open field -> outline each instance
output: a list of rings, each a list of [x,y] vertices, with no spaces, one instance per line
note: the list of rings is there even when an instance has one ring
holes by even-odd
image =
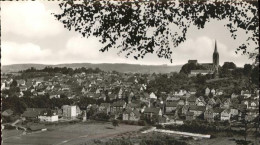
[[[132,144],[137,144],[143,141],[148,141],[147,145],[150,143],[151,145],[151,141],[159,145],[167,142],[170,140],[172,140],[172,144],[174,141],[178,141],[177,145],[182,143],[183,142],[187,143],[187,145],[238,145],[235,140],[244,140],[244,138],[240,136],[227,137],[223,136],[218,137],[209,139],[196,138],[188,137],[183,137],[179,135],[173,134],[169,134],[158,132],[149,132],[149,133],[133,135],[128,138],[126,135],[124,138],[119,138],[119,140],[130,140]],[[259,137],[256,141],[254,137],[248,137],[248,141],[252,141],[250,142],[255,144],[253,145],[259,145]],[[94,144],[97,145],[101,145],[99,144]],[[111,145],[111,144],[112,143],[108,144]],[[106,144],[101,144],[104,145]],[[252,145],[254,144],[249,144]]]
[[[3,130],[2,134],[2,138],[4,139],[12,137],[21,135],[23,132],[22,130],[18,130],[15,129],[11,130]]]
[[[142,126],[138,126],[121,124],[115,128],[109,123],[93,123],[87,122],[89,123],[84,123],[56,125],[47,126],[48,130],[49,131],[29,133],[23,136],[23,131],[19,130],[3,130],[3,144],[6,145],[86,145],[96,145],[94,140],[99,140],[103,142],[103,143],[107,141],[112,138],[122,139],[123,136],[127,138],[130,137],[132,141],[137,142],[145,138],[149,138],[153,139],[157,136],[163,136],[168,135],[162,133],[152,132],[145,134],[135,132],[142,128]],[[183,138],[178,135],[170,134],[172,135],[167,134],[172,138],[175,138],[176,140],[183,141],[191,145],[237,145],[233,139],[243,139],[243,136],[223,137],[225,136],[209,139],[201,139],[195,140],[191,138]],[[256,142],[252,136],[247,138],[256,144],[254,145],[259,145],[259,137]]]
[[[233,140],[236,139],[240,139],[238,140],[242,139],[243,141],[243,138],[241,137],[216,137],[218,138],[209,139],[193,140],[191,140],[187,141],[188,144],[193,145],[237,145],[235,141]],[[255,139],[250,137],[251,138],[247,139],[253,143],[256,143],[253,145],[259,145],[259,137],[255,142]]]
[[[48,127],[48,131],[30,133],[32,134],[21,135],[22,133],[21,132],[17,133],[16,134],[14,130],[4,130],[3,133],[3,144],[6,145],[17,145],[21,144],[28,145],[76,145],[84,143],[91,141],[95,139],[103,139],[117,136],[126,133],[134,131],[137,131],[142,128],[141,126],[137,126],[120,124],[119,127],[114,128],[111,124],[112,123],[99,123],[91,124],[83,123],[79,123],[77,124],[52,126]]]

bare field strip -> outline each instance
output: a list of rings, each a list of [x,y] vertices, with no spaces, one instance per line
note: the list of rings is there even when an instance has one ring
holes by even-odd
[[[138,131],[143,126],[137,126],[120,124],[117,128],[112,127],[111,123],[105,123],[87,124],[79,123],[81,124],[65,125],[60,125],[56,127],[52,126],[50,130],[42,132],[35,133],[23,135],[16,134],[12,136],[11,135],[7,136],[3,135],[3,144],[6,145],[17,145],[21,144],[32,145],[67,145],[80,144],[86,142],[88,142],[95,139],[102,139],[117,136],[125,133],[134,131]],[[4,130],[4,134],[10,134],[9,131]]]

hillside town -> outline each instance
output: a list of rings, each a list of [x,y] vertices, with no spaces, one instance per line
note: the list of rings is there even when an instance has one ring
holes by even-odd
[[[80,119],[84,121],[88,119],[105,119],[109,120],[113,119],[125,121],[134,121],[143,124],[148,123],[155,124],[172,123],[195,120],[204,120],[208,122],[238,122],[244,119],[251,121],[255,119],[259,116],[259,88],[236,88],[232,79],[228,80],[220,79],[218,80],[210,79],[216,82],[230,81],[232,88],[219,85],[215,86],[211,83],[204,82],[204,86],[191,81],[197,77],[186,77],[183,81],[188,80],[183,86],[179,86],[172,89],[160,91],[155,83],[160,83],[157,81],[164,81],[159,77],[166,77],[166,79],[172,79],[173,83],[178,84],[179,79],[173,80],[182,75],[177,73],[163,74],[137,74],[131,73],[105,72],[100,70],[94,73],[88,73],[84,72],[82,67],[82,72],[70,75],[59,73],[49,73],[48,77],[44,72],[42,76],[32,78],[20,79],[25,74],[34,73],[23,71],[20,75],[2,74],[1,81],[1,94],[3,102],[3,110],[2,114],[4,122],[8,122],[11,118],[15,116],[29,122],[58,122],[64,120],[69,120]],[[14,100],[8,101],[13,98],[19,99],[18,103],[13,105]],[[49,102],[40,102],[48,100],[57,103],[45,104]],[[37,76],[42,73],[36,72]]]
[[[183,124],[184,121],[201,120],[208,122],[228,122],[230,123],[248,121],[256,121],[259,116],[259,89],[257,83],[258,80],[254,80],[257,74],[257,68],[249,64],[245,64],[244,68],[239,68],[232,62],[225,62],[222,68],[219,64],[219,54],[217,48],[217,42],[215,42],[213,57],[213,63],[207,63],[199,64],[197,60],[189,60],[187,64],[183,65],[180,73],[159,74],[121,73],[114,71],[106,72],[99,69],[85,68],[84,67],[75,69],[69,68],[57,68],[47,67],[41,70],[37,70],[33,68],[21,71],[17,74],[1,74],[1,96],[3,99],[3,111],[2,115],[5,122],[11,121],[10,117],[15,116],[27,122],[54,122],[79,119],[86,121],[87,119],[133,121],[140,125],[151,124]]]
[[[153,145],[260,145],[259,89],[259,17],[258,13],[259,5],[257,0],[113,0],[51,1],[1,1],[1,56],[1,144],[6,145]]]
[[[79,68],[55,67],[46,67],[42,69],[36,69],[33,67],[12,73],[1,73],[2,121],[2,128],[6,130],[14,129],[19,130],[23,130],[23,134],[34,133],[38,131],[59,131],[58,126],[63,126],[64,129],[72,127],[75,133],[74,127],[78,125],[80,129],[76,129],[80,135],[91,127],[95,128],[102,124],[100,130],[105,130],[110,129],[104,123],[111,123],[114,127],[123,125],[120,129],[133,128],[148,128],[144,132],[154,131],[162,133],[203,138],[207,138],[229,136],[243,136],[244,140],[235,139],[236,142],[248,143],[247,137],[257,137],[259,133],[259,69],[256,65],[246,64],[242,67],[237,67],[235,63],[231,62],[225,62],[221,67],[219,64],[219,55],[217,47],[217,42],[215,42],[212,63],[201,63],[197,60],[190,60],[182,66],[180,72],[162,73],[145,73],[129,72],[125,73],[114,71],[105,71],[98,68],[91,68],[83,67]],[[174,140],[169,143],[175,142],[178,144],[187,144],[178,140]],[[107,136],[111,133],[116,132],[121,135],[123,134],[115,130],[104,134]],[[110,144],[125,144],[117,140]],[[91,129],[89,133],[95,134],[96,129]],[[85,140],[91,141],[91,137],[84,136]],[[94,141],[93,145],[102,144],[98,141]],[[131,143],[136,139],[132,135],[132,141],[127,141]],[[59,136],[55,141],[60,141]],[[139,133],[133,133],[136,135],[142,135]],[[104,140],[104,144],[109,143]],[[67,133],[66,130],[61,133]],[[144,138],[149,136],[141,136]]]

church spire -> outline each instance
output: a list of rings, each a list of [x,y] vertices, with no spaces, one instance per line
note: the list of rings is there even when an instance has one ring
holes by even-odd
[[[217,43],[215,39],[215,48],[214,53],[215,53],[219,52],[217,50]]]
[[[215,68],[215,72],[218,73],[219,63],[219,54],[217,50],[217,43],[215,39],[215,47],[213,55],[213,64]]]

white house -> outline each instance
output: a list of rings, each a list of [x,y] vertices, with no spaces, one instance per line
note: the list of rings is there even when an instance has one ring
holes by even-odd
[[[229,121],[231,117],[231,113],[232,114],[230,109],[225,109],[225,110],[221,112],[221,121],[225,121],[228,120]]]
[[[191,70],[190,75],[189,73],[189,77],[196,76],[199,74],[203,75],[212,74],[214,73],[210,70]]]
[[[195,100],[197,101],[195,102],[197,106],[206,106],[206,104],[207,104],[202,96],[201,96]]]
[[[216,90],[215,89],[211,89],[211,92],[214,96],[216,94]]]
[[[150,95],[150,99],[157,99],[157,96],[152,92]]]
[[[54,112],[53,113],[50,109],[49,111],[45,111],[41,113],[38,117],[38,119],[42,122],[54,122],[58,121],[58,114]]]
[[[250,91],[246,90],[242,90],[241,92],[241,96],[242,95],[246,98],[250,98],[251,96],[251,95]]]
[[[185,90],[179,90],[181,91],[176,91],[174,95],[178,96],[182,96],[186,94],[188,92]]]
[[[231,95],[231,99],[236,98],[239,96],[235,93],[232,93]]]
[[[75,106],[63,105],[62,107],[63,117],[72,119],[76,118],[77,114],[77,107]]]
[[[223,90],[219,89],[216,89],[216,95],[220,95],[218,96],[223,95]]]
[[[205,90],[205,95],[208,96],[210,92],[210,89],[207,87]]]

